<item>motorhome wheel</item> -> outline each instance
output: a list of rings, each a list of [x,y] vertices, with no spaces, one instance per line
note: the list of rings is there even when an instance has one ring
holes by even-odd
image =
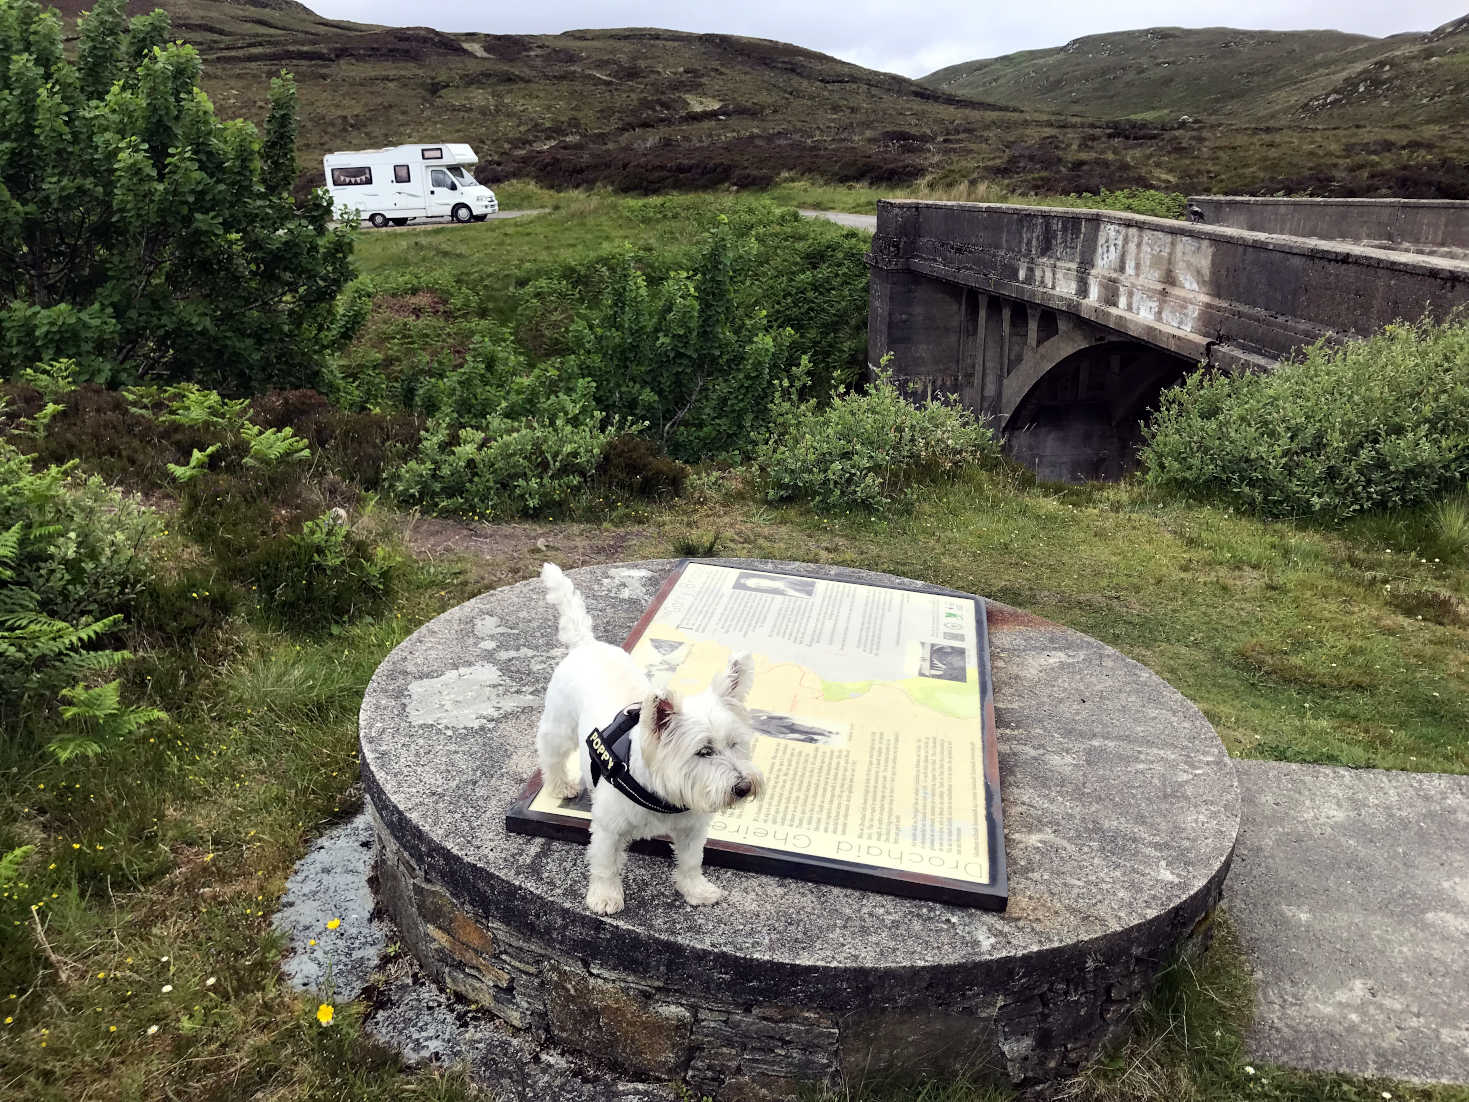
[[[470,207],[464,204],[457,204],[452,211],[453,220],[459,223],[467,223],[472,220],[473,215]]]
[[[370,216],[369,220],[372,226],[380,229],[385,227],[389,224],[389,220],[384,214],[380,213],[374,213]]]

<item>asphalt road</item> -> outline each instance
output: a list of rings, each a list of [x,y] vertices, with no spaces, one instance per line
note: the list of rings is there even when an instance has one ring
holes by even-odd
[[[361,229],[365,232],[382,232],[419,230],[457,224],[447,217],[437,218],[418,218],[405,227],[390,226],[377,230],[363,222]],[[528,209],[504,210],[488,215],[488,221],[503,220],[542,213],[550,208],[530,208]],[[471,225],[475,223],[465,223]]]
[[[823,218],[846,227],[874,232],[876,227],[876,216],[810,209],[799,209],[802,215],[809,218]]]
[[[807,218],[822,218],[846,227],[875,233],[876,216],[810,209],[801,209],[800,213]],[[364,224],[363,230],[373,232],[410,231],[454,224],[449,218],[416,219],[407,226],[399,227],[390,226],[376,231]],[[488,216],[491,221],[502,220],[543,213],[550,208],[531,208],[515,210],[503,210]]]

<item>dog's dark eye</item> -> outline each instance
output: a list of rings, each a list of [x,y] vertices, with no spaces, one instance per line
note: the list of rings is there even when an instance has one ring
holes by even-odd
[[[701,757],[706,757],[713,756],[716,752],[712,746],[705,746],[696,751],[696,756]]]

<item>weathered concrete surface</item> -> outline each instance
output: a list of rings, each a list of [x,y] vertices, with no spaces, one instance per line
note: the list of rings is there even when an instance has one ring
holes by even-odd
[[[945,1029],[964,1018],[974,1056],[988,1054],[1011,1079],[1032,1080],[1074,1068],[1104,1037],[1115,1036],[1170,951],[1202,927],[1227,870],[1239,814],[1233,769],[1212,729],[1193,706],[1144,668],[1087,637],[996,605],[990,615],[1011,892],[1006,915],[720,869],[710,874],[729,894],[717,908],[688,908],[677,901],[665,861],[633,855],[627,873],[628,910],[606,919],[584,911],[585,853],[577,846],[505,833],[503,812],[535,766],[533,733],[542,690],[561,654],[540,583],[526,582],[472,600],[420,629],[384,662],[368,690],[361,717],[364,780],[383,843],[379,898],[426,969],[513,1024],[572,1048],[586,1035],[566,1014],[579,990],[608,1033],[645,1028],[657,1035],[640,1070],[649,1076],[682,1066],[695,1084],[739,1078],[755,1083],[864,1064],[852,1045],[877,1042],[940,1016]],[[673,563],[657,561],[573,571],[603,637],[619,640],[634,623]],[[837,567],[820,573],[922,588],[919,584]]]
[[[1355,242],[1379,247],[1415,251],[1419,249],[1469,250],[1469,201],[1439,200],[1306,198],[1294,199],[1211,195],[1188,198],[1190,219],[1203,224],[1267,233]]]
[[[288,946],[281,968],[293,985],[328,998],[356,999],[368,981],[386,945],[386,927],[369,919],[376,904],[367,883],[373,856],[373,830],[366,812],[322,834],[291,874],[281,906],[273,919],[273,926],[285,936]],[[333,918],[340,923],[334,930],[326,926]]]
[[[1238,760],[1244,811],[1234,867],[1225,894],[1225,904],[1244,941],[1257,983],[1257,1017],[1249,1043],[1253,1056],[1293,1066],[1417,1080],[1469,1083],[1469,777],[1349,769]]]

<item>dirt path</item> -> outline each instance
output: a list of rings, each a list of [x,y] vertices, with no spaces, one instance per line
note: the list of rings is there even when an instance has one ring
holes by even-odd
[[[636,526],[614,528],[584,523],[476,523],[437,517],[422,517],[408,521],[403,539],[415,556],[429,560],[457,556],[469,558],[476,580],[487,589],[536,576],[543,562],[552,561],[566,568],[643,557],[631,549],[652,539],[652,529]]]

